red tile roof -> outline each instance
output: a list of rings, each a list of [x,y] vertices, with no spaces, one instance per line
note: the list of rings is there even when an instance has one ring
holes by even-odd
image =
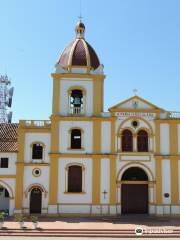
[[[15,123],[1,123],[0,126],[0,152],[17,152],[18,150],[17,134],[17,130],[19,125]]]

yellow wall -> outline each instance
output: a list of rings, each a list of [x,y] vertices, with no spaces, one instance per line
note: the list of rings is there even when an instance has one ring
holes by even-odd
[[[93,115],[100,115],[101,112],[103,112],[103,106],[104,102],[103,104],[104,98],[104,79],[94,79],[93,82]]]
[[[161,205],[162,203],[162,159],[158,157],[157,156],[155,160],[156,162],[156,203],[157,205]]]
[[[178,153],[178,134],[177,129],[178,131],[177,126],[177,124],[175,123],[171,123],[170,126],[170,154],[173,155],[177,155]]]
[[[95,204],[100,204],[101,184],[101,178],[100,180],[101,172],[101,158],[94,158],[92,159],[93,163],[93,167],[92,182],[92,190],[93,188],[92,195],[92,204],[97,205]]]
[[[54,205],[57,204],[57,199],[58,181],[58,164],[59,158],[55,156],[51,155],[50,156],[50,182],[49,199],[49,203],[50,205]],[[54,115],[51,118],[52,123],[51,128],[51,153],[59,153],[59,122]]]
[[[178,177],[178,159],[176,158],[172,158],[171,161],[171,204],[175,205],[179,204],[179,186],[178,182],[179,184]]]
[[[54,76],[53,83],[53,95],[52,108],[52,112],[55,116],[56,114],[58,115],[60,111],[60,80],[59,78]]]
[[[23,190],[24,174],[24,159],[25,141],[25,130],[20,127],[18,130],[18,148],[19,150],[17,155],[16,172],[16,184],[15,201],[15,208],[20,210],[21,209],[22,209],[23,194]]]

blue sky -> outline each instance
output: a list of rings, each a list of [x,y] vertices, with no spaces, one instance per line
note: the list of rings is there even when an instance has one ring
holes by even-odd
[[[86,26],[86,39],[95,49],[101,61],[105,67],[105,73],[107,76],[105,82],[105,111],[109,107],[123,100],[132,96],[134,87],[138,89],[138,95],[155,104],[168,110],[180,110],[180,13],[180,0],[113,0],[109,1],[99,0],[82,0],[82,10],[83,20]],[[74,30],[79,14],[79,0],[33,0],[29,1],[19,0],[0,0],[0,10],[1,8],[0,21],[1,36],[0,45],[0,74],[7,73],[12,80],[12,84],[15,88],[15,93],[13,101],[13,119],[16,123],[19,119],[47,119],[51,115],[52,95],[52,80],[50,75],[54,70],[54,66],[65,46],[75,37]]]

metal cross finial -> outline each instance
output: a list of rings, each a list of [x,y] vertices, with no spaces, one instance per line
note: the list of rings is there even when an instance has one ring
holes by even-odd
[[[79,17],[78,16],[80,23],[82,19],[82,18],[81,14]]]
[[[79,18],[78,16],[80,23],[82,19],[82,4],[81,0],[79,0],[80,2],[79,1],[80,6],[79,4],[80,9],[80,13]]]
[[[138,90],[137,89],[133,89],[133,92],[136,97]]]
[[[105,189],[102,193],[104,194],[104,199],[106,199],[106,195],[107,193]]]

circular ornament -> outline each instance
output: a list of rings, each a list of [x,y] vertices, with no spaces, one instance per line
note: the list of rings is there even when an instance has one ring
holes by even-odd
[[[135,128],[137,128],[139,124],[139,122],[135,120],[131,122],[131,125]]]
[[[38,168],[34,168],[32,172],[33,176],[38,177],[41,175],[41,170]]]

